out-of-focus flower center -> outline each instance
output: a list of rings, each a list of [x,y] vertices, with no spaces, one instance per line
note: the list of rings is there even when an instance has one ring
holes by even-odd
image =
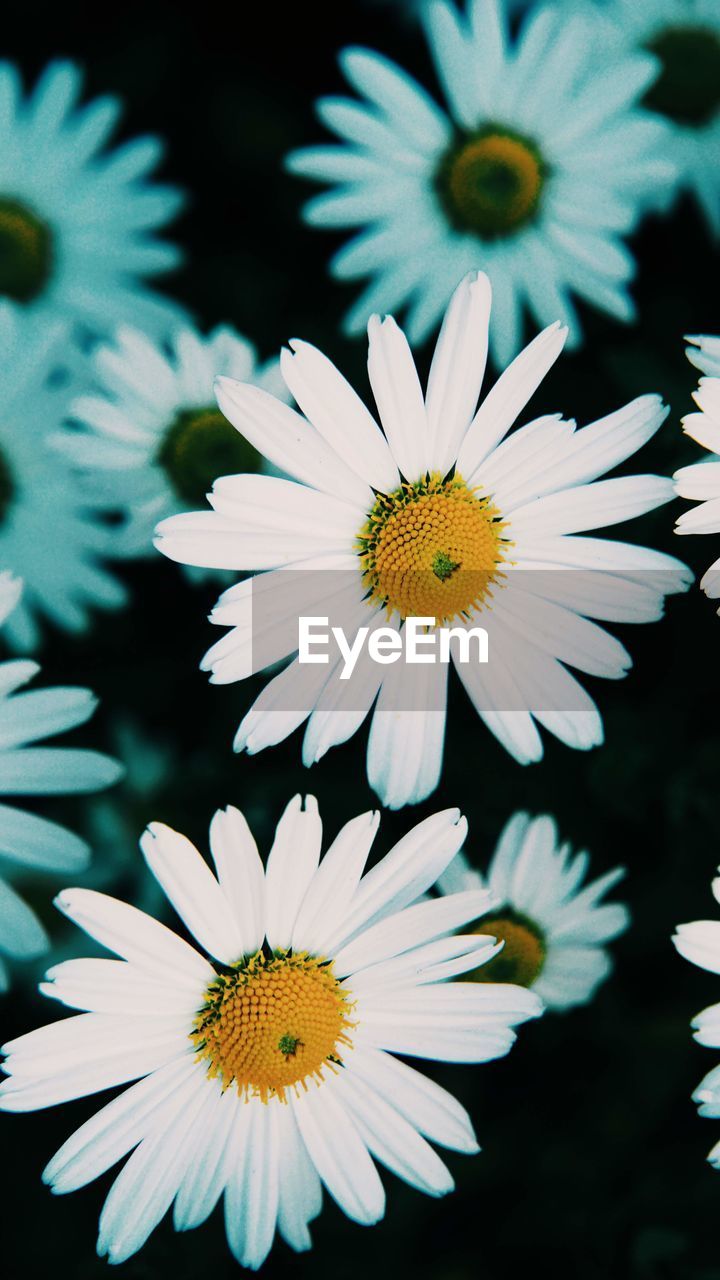
[[[204,504],[205,497],[218,477],[243,472],[257,472],[259,468],[259,454],[229,422],[215,406],[181,409],[167,430],[157,454],[157,461],[164,468],[179,499],[195,506]]]
[[[268,1102],[273,1096],[285,1102],[287,1089],[307,1088],[309,1081],[321,1082],[326,1068],[335,1069],[341,1064],[343,1047],[350,1045],[352,1003],[346,989],[335,979],[330,961],[303,953],[278,952],[268,956],[260,951],[219,975],[209,986],[191,1037],[200,1058],[208,1062],[208,1076],[220,1078],[224,1089],[234,1084],[239,1094]]]
[[[488,982],[513,983],[526,987],[532,986],[542,970],[546,956],[546,945],[543,933],[533,921],[508,909],[504,914],[484,918],[475,925],[472,932],[491,936],[504,943],[502,950],[492,959],[468,975],[466,979],[476,982]]]
[[[51,275],[53,253],[52,234],[46,223],[30,208],[18,200],[0,197],[0,294],[20,303],[32,302],[42,291]]]
[[[441,160],[436,179],[437,190],[450,221],[457,229],[472,232],[484,238],[500,237],[514,232],[533,218],[538,209],[546,174],[546,166],[536,145],[529,139],[495,126],[489,126],[480,132],[466,136],[454,144]]]
[[[389,612],[397,611],[400,616],[433,616],[438,623],[468,616],[486,600],[499,574],[503,558],[503,521],[490,500],[469,487],[459,475],[446,479],[435,473],[413,484],[405,483],[389,494],[379,494],[357,539],[364,582],[374,601],[386,606]]]
[[[658,78],[645,97],[645,104],[681,123],[701,126],[710,121],[720,106],[720,36],[710,28],[677,26],[667,28],[654,37],[647,46],[661,61],[662,69]]]

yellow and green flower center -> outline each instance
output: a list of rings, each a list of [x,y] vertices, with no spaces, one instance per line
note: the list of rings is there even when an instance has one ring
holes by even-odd
[[[680,123],[699,126],[708,123],[720,107],[720,35],[710,28],[677,26],[667,28],[654,37],[646,47],[660,59],[662,67],[659,77],[645,96],[646,105]]]
[[[309,1081],[321,1082],[326,1069],[334,1070],[341,1064],[343,1049],[350,1045],[352,1001],[334,975],[331,962],[305,953],[277,952],[270,955],[259,952],[223,972],[209,985],[191,1037],[200,1058],[208,1063],[208,1076],[220,1078],[224,1089],[234,1085],[241,1096],[285,1100],[288,1089],[307,1088]]]
[[[513,983],[530,988],[541,973],[546,957],[546,942],[543,932],[533,921],[519,913],[508,909],[497,916],[485,917],[474,926],[472,933],[492,936],[505,943],[502,950],[490,961],[467,975],[466,980],[481,982]]]
[[[53,262],[53,247],[51,231],[45,222],[29,207],[14,198],[0,197],[0,294],[20,303],[30,303],[40,294],[50,278]]]
[[[164,468],[179,500],[197,506],[203,504],[217,477],[244,472],[258,472],[260,455],[246,439],[230,424],[216,406],[182,409],[166,431],[157,455],[157,461]]]
[[[507,542],[503,538],[504,523],[491,501],[469,486],[459,475],[444,479],[434,472],[422,480],[403,484],[390,494],[380,494],[357,538],[364,583],[374,601],[405,618],[409,616],[430,616],[443,623],[457,617],[466,618],[484,603],[499,575]]]
[[[502,237],[513,233],[533,219],[538,210],[548,169],[537,146],[531,139],[497,126],[491,125],[458,140],[444,156],[437,171],[436,184],[439,197],[453,226],[462,231],[472,232],[483,238]]]

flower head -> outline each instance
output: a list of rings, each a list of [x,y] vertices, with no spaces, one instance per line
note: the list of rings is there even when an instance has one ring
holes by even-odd
[[[611,960],[604,945],[628,928],[628,912],[623,904],[600,902],[604,895],[625,874],[620,867],[583,886],[588,867],[587,853],[572,854],[569,845],[559,843],[555,821],[546,815],[534,819],[520,811],[509,820],[502,834],[485,876],[476,871],[461,852],[440,878],[438,887],[444,894],[486,887],[499,905],[476,925],[478,933],[488,934],[505,943],[501,951],[473,976],[478,982],[509,981],[532,988],[550,1009],[565,1009],[589,1002],[611,971]]]
[[[527,304],[542,326],[559,317],[569,326],[571,341],[578,342],[581,332],[571,299],[573,294],[624,321],[635,315],[627,289],[635,264],[623,241],[648,206],[665,197],[675,169],[664,154],[665,126],[639,107],[639,99],[657,71],[652,55],[621,50],[602,36],[605,23],[591,5],[571,14],[562,6],[538,4],[516,38],[509,38],[503,0],[470,0],[464,14],[449,0],[434,0],[422,8],[431,53],[447,104],[444,110],[408,74],[379,53],[349,48],[341,55],[342,70],[361,99],[331,98],[319,102],[320,119],[340,138],[340,145],[312,147],[291,154],[288,164],[295,173],[337,185],[305,206],[306,220],[319,226],[360,228],[332,262],[333,273],[344,280],[370,276],[370,285],[348,315],[348,330],[358,333],[373,310],[394,311],[406,305],[410,339],[422,340],[436,324],[448,300],[451,282],[481,266],[490,276],[497,301],[492,350],[497,364],[508,362],[522,344],[522,307]]]
[[[452,660],[480,717],[517,760],[526,764],[543,756],[538,724],[574,748],[589,749],[602,741],[600,713],[566,666],[597,676],[620,678],[631,664],[624,647],[591,619],[642,622],[660,617],[665,593],[685,589],[690,575],[674,558],[632,544],[576,535],[633,518],[672,498],[672,481],[651,474],[599,480],[651,438],[667,414],[658,397],[647,395],[581,429],[555,413],[536,418],[511,434],[511,427],[561,351],[566,333],[557,323],[545,330],[508,367],[476,410],[487,350],[491,290],[486,276],[474,273],[458,286],[445,316],[424,395],[408,343],[391,317],[370,319],[368,368],[382,429],[329,359],[305,342],[293,341],[280,359],[284,379],[306,418],[255,387],[218,379],[219,406],[242,433],[291,479],[253,475],[221,477],[209,497],[214,511],[175,516],[159,525],[157,546],[171,558],[186,564],[266,573],[233,586],[222,595],[211,620],[231,629],[203,659],[216,684],[242,679],[298,652],[298,615],[332,615],[349,638],[387,626],[402,635],[408,615],[435,617],[435,634],[457,630],[453,644],[481,624],[490,639],[487,667],[461,661],[462,651],[451,649]],[[340,653],[330,666],[290,664],[270,681],[239,727],[235,748],[255,752],[281,741],[308,719],[302,757],[308,765],[354,733],[373,709],[368,756],[368,779],[389,808],[420,800],[432,792],[439,778],[445,729],[447,665],[382,665],[361,659],[351,679],[343,679]]]
[[[430,1196],[450,1192],[453,1179],[429,1142],[463,1153],[478,1150],[469,1117],[455,1099],[394,1054],[457,1062],[482,1062],[506,1054],[516,1037],[511,1028],[542,1011],[539,997],[514,985],[447,982],[491,958],[498,950],[491,938],[453,932],[488,909],[492,898],[483,888],[428,902],[423,896],[454,857],[467,831],[457,809],[436,814],[412,829],[373,869],[363,873],[378,825],[378,814],[364,814],[344,826],[320,862],[321,822],[315,800],[297,797],[286,807],[265,868],[243,815],[233,807],[215,814],[209,835],[215,875],[189,840],[161,824],[151,824],[141,842],[146,861],[197,943],[192,946],[147,915],[102,894],[80,889],[63,891],[57,901],[62,911],[121,959],[72,960],[50,970],[43,992],[85,1012],[5,1044],[7,1079],[0,1088],[0,1108],[25,1112],[137,1080],[70,1137],[46,1168],[44,1179],[60,1194],[83,1186],[129,1154],[102,1208],[98,1249],[117,1264],[138,1250],[174,1201],[174,1224],[179,1231],[203,1223],[223,1195],[228,1244],[243,1266],[259,1267],[277,1232],[297,1251],[310,1248],[309,1224],[320,1212],[323,1186],[352,1220],[370,1225],[383,1216],[386,1201],[375,1159]]]
[[[720,973],[720,920],[702,920],[679,925],[673,938],[673,943],[680,954],[692,963],[715,974]],[[717,1119],[720,1115],[720,1067],[716,1067],[707,1074],[693,1094],[693,1100],[697,1103],[700,1115]],[[720,1047],[720,1004],[714,1004],[705,1009],[692,1020],[694,1039],[701,1045],[715,1048]],[[720,1168],[720,1141],[709,1152],[708,1159],[716,1168]],[[720,902],[720,877],[713,880],[712,889],[715,899]]]
[[[703,210],[711,229],[717,235],[720,230],[720,11],[715,0],[602,0],[602,13],[611,23],[615,47],[629,53],[647,52],[656,58],[656,71],[644,97],[645,105],[667,124],[665,151],[678,173],[677,187],[692,192]]]
[[[53,443],[80,472],[89,502],[122,511],[125,520],[112,531],[114,556],[144,555],[152,550],[152,532],[159,519],[202,502],[216,475],[260,469],[260,454],[230,426],[215,404],[213,385],[216,374],[258,384],[277,394],[283,394],[277,360],[258,368],[252,344],[225,325],[204,338],[190,327],[177,328],[166,346],[133,328],[120,327],[112,342],[100,347],[92,357],[93,393],[80,395],[68,409],[73,423],[54,435]]]
[[[685,415],[682,421],[684,432],[713,455],[720,455],[720,337],[701,336],[689,339],[692,345],[687,349],[688,359],[706,375],[700,378],[698,389],[692,394],[698,411]],[[676,472],[674,478],[678,496],[697,501],[697,506],[679,516],[675,532],[681,535],[696,534],[711,534],[720,532],[720,457],[714,456],[710,460],[685,466]],[[720,595],[720,559],[716,559],[701,579],[701,587],[710,598],[717,599]]]
[[[96,709],[97,700],[87,688],[59,687],[19,692],[40,670],[36,662],[20,659],[0,662],[0,794],[5,798],[94,792],[112,785],[122,773],[118,765],[106,755],[90,750],[37,744],[86,722]],[[90,850],[82,839],[59,824],[4,802],[0,807],[0,858],[12,875],[31,873],[73,874],[85,868]],[[48,950],[48,937],[38,917],[9,881],[0,877],[0,953],[12,959],[27,960]],[[0,623],[4,623],[20,598],[21,583],[5,573],[0,574]],[[0,990],[8,986],[8,970],[0,958]]]
[[[156,333],[163,332],[181,314],[178,306],[150,291],[144,280],[172,268],[179,258],[177,248],[154,239],[154,232],[174,215],[182,200],[175,189],[147,183],[148,175],[162,154],[157,139],[146,137],[127,142],[109,154],[102,150],[119,114],[120,102],[105,96],[81,108],[77,105],[83,79],[78,67],[68,62],[53,62],[46,68],[31,96],[24,100],[18,71],[11,63],[0,63],[3,144],[0,156],[0,296],[47,318],[72,320],[84,331],[105,333],[121,322],[131,320]]]

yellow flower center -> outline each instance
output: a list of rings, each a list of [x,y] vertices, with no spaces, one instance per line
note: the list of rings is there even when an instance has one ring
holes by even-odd
[[[509,910],[503,915],[484,918],[476,924],[472,931],[476,934],[489,935],[504,943],[502,950],[491,960],[470,973],[467,980],[478,982],[513,983],[526,987],[532,986],[542,970],[546,956],[546,945],[543,933],[534,922],[518,913]]]
[[[22,303],[30,302],[41,293],[50,276],[52,267],[52,237],[49,227],[30,208],[16,199],[0,197],[0,294]]]
[[[165,470],[179,499],[194,506],[203,505],[206,496],[217,477],[244,472],[257,472],[259,468],[259,455],[252,445],[230,424],[217,407],[212,406],[180,410],[166,431],[157,454],[157,461]]]
[[[546,175],[547,168],[537,147],[530,139],[495,126],[489,126],[479,132],[465,137],[451,147],[440,163],[436,180],[438,193],[452,224],[462,231],[470,231],[486,239],[512,233],[532,218],[537,210]]]
[[[349,1033],[355,1024],[349,1019],[352,1005],[347,992],[333,975],[332,963],[305,953],[276,952],[271,957],[259,952],[219,975],[208,987],[191,1038],[200,1058],[208,1062],[208,1076],[220,1078],[224,1089],[234,1084],[240,1095],[285,1101],[287,1089],[307,1088],[308,1080],[321,1081],[326,1067],[334,1070],[342,1062],[342,1050],[351,1044]]]
[[[420,482],[405,483],[389,494],[380,494],[357,538],[364,583],[374,600],[402,616],[433,616],[439,625],[456,617],[467,617],[491,595],[491,586],[498,577],[506,543],[502,536],[504,526],[499,513],[488,499],[469,487],[459,475],[446,479],[434,472]]]

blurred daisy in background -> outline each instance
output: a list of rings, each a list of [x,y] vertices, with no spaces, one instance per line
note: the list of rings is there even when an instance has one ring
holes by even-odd
[[[699,411],[688,414],[682,420],[684,432],[713,455],[720,455],[720,336],[700,336],[688,339],[693,345],[687,349],[688,359],[705,374],[693,396]],[[720,457],[716,456],[709,460],[683,467],[675,473],[676,491],[680,497],[698,501],[698,505],[681,515],[677,520],[676,531],[679,535],[720,533]],[[716,559],[701,580],[701,587],[711,599],[720,599],[720,559]]]
[[[502,950],[484,966],[464,978],[481,982],[506,981],[532,988],[549,1009],[561,1010],[588,1003],[611,971],[612,963],[605,945],[628,928],[628,909],[622,904],[601,902],[602,897],[624,876],[622,867],[583,885],[590,861],[585,851],[572,856],[570,845],[559,843],[556,825],[550,816],[531,817],[519,811],[509,820],[502,834],[485,876],[476,871],[461,851],[437,882],[442,894],[486,888],[499,905],[476,926],[477,931],[504,943]]]
[[[479,716],[518,762],[531,763],[544,754],[538,724],[573,748],[590,749],[603,741],[602,721],[595,704],[563,664],[596,676],[621,679],[632,663],[623,645],[589,619],[650,622],[662,616],[664,595],[686,589],[693,575],[673,557],[623,542],[573,535],[631,519],[672,499],[671,479],[641,474],[598,480],[653,437],[667,413],[658,396],[647,395],[581,429],[556,413],[534,419],[510,435],[511,427],[561,352],[567,333],[557,322],[539,335],[503,373],[477,409],[486,359],[491,298],[488,277],[473,273],[454,293],[435,348],[425,397],[407,340],[392,318],[372,317],[369,326],[369,376],[383,430],[329,359],[308,343],[294,340],[280,357],[284,380],[306,418],[254,386],[218,379],[219,405],[240,432],[293,480],[249,474],[220,478],[209,497],[214,510],[172,517],[158,526],[158,549],[180,563],[242,571],[271,571],[233,586],[222,595],[210,620],[231,629],[202,660],[214,683],[231,683],[298,651],[298,616],[330,614],[351,643],[360,626],[401,628],[407,615],[434,617],[440,627],[487,629],[488,665],[452,659]],[[439,781],[445,730],[448,664],[382,666],[363,658],[349,680],[340,679],[340,655],[327,666],[299,665],[297,657],[268,683],[238,729],[234,749],[253,753],[280,742],[309,718],[302,758],[308,766],[356,732],[375,704],[368,748],[368,779],[386,806],[393,808],[427,797]]]
[[[120,102],[108,96],[78,107],[83,75],[72,63],[57,62],[46,67],[31,96],[24,99],[18,71],[11,63],[0,63],[0,119],[3,144],[0,153],[0,295],[47,317],[74,320],[90,333],[104,333],[125,319],[160,334],[182,314],[177,304],[151,291],[144,279],[172,269],[180,261],[178,248],[155,239],[155,232],[176,215],[183,198],[176,189],[149,183],[149,175],[161,157],[161,143],[150,136],[123,143],[112,152],[101,151],[120,114]]]
[[[25,658],[0,662],[0,794],[4,797],[58,795],[93,792],[114,784],[122,771],[110,757],[92,750],[35,744],[85,723],[94,713],[98,701],[87,688],[61,687],[19,692],[40,670],[38,664]],[[61,825],[3,802],[0,806],[0,860],[4,872],[12,875],[32,873],[75,874],[86,868],[90,850],[84,841]],[[4,876],[0,880],[0,954],[15,960],[27,960],[48,950],[49,938],[36,914]],[[6,573],[0,575],[0,623],[4,623],[20,596],[21,584]],[[0,957],[0,989],[7,989],[9,977],[5,961]]]
[[[720,974],[720,920],[703,920],[679,925],[673,939],[674,944],[680,954],[692,963],[715,974]],[[693,1099],[697,1104],[701,1117],[720,1118],[720,1065],[708,1073],[694,1092]],[[713,1048],[720,1048],[720,1003],[708,1007],[696,1016],[691,1023],[695,1040],[701,1045]],[[709,1153],[708,1159],[716,1168],[720,1168],[720,1140]],[[712,882],[712,891],[716,900],[720,903],[720,877]]]
[[[64,629],[77,632],[86,626],[90,607],[116,607],[126,600],[123,588],[98,561],[112,549],[112,530],[95,521],[68,465],[48,447],[48,436],[60,427],[72,397],[86,381],[86,359],[72,337],[68,324],[60,321],[46,322],[7,303],[0,305],[0,565],[23,578],[24,588],[21,600],[6,624],[5,635],[15,649],[37,645],[41,617]]]
[[[644,105],[665,118],[670,125],[665,144],[666,154],[677,168],[679,189],[687,189],[695,195],[713,232],[720,233],[720,4],[715,0],[603,0],[599,8],[612,22],[616,40],[628,51],[646,50],[657,58],[658,70],[644,97]]]
[[[255,383],[276,394],[285,394],[277,359],[258,367],[253,345],[225,325],[204,338],[189,326],[176,330],[166,349],[135,329],[121,328],[111,343],[101,346],[92,356],[93,391],[76,399],[68,413],[73,422],[54,435],[52,442],[81,473],[86,492],[95,504],[123,512],[124,521],[113,528],[113,555],[120,557],[151,554],[154,525],[165,516],[202,503],[218,474],[259,470],[263,464],[259,453],[229,424],[216,405],[213,388],[214,377],[219,374]]]
[[[580,341],[580,327],[571,300],[572,293],[625,322],[636,314],[628,290],[636,265],[622,238],[633,231],[646,209],[665,199],[676,170],[664,151],[667,126],[638,106],[657,69],[652,55],[622,51],[599,35],[607,24],[590,6],[571,14],[561,6],[539,5],[528,16],[516,41],[509,39],[502,0],[471,0],[463,16],[449,0],[435,0],[422,9],[431,52],[448,107],[444,110],[403,70],[371,50],[347,49],[340,55],[343,72],[362,99],[327,98],[317,105],[321,121],[340,138],[340,145],[304,148],[287,158],[293,172],[337,186],[306,204],[305,217],[316,226],[361,228],[333,259],[332,272],[342,280],[371,276],[371,283],[347,316],[348,331],[360,333],[371,312],[407,308],[407,330],[412,341],[422,341],[437,323],[448,300],[451,282],[479,266],[490,275],[495,295],[494,360],[504,365],[522,345],[525,306],[542,326],[560,317],[569,327],[571,343]]]
[[[68,62],[53,62],[46,68],[32,94],[24,99],[18,70],[10,63],[0,63],[0,295],[47,317],[72,319],[90,333],[107,333],[122,321],[131,321],[152,332],[163,332],[181,315],[178,305],[153,292],[144,281],[174,267],[180,259],[177,247],[156,240],[155,233],[177,213],[183,199],[176,189],[147,181],[163,152],[160,141],[149,136],[123,143],[110,153],[102,150],[120,114],[120,102],[107,96],[78,107],[83,78],[78,67]]]
[[[75,1132],[49,1163],[43,1177],[56,1194],[78,1189],[129,1156],[108,1194],[100,1219],[98,1252],[118,1264],[137,1251],[174,1202],[174,1226],[181,1231],[204,1223],[223,1194],[228,1244],[242,1266],[260,1267],[277,1233],[296,1251],[311,1247],[308,1225],[321,1211],[323,1185],[350,1219],[369,1226],[384,1216],[385,1194],[374,1160],[427,1194],[440,1197],[453,1189],[452,1176],[429,1142],[468,1154],[478,1150],[470,1119],[454,1097],[394,1055],[473,1064],[505,1055],[516,1038],[512,1027],[543,1011],[539,997],[516,985],[447,982],[496,955],[492,938],[453,933],[491,907],[490,894],[483,889],[418,902],[452,861],[468,828],[456,809],[435,814],[414,828],[363,876],[379,816],[365,813],[344,826],[320,862],[322,827],[315,799],[294,798],[279,823],[265,869],[244,816],[234,807],[215,813],[209,834],[215,874],[186,837],[161,824],[151,823],[141,842],[146,861],[202,952],[136,909],[91,890],[71,889],[61,892],[56,904],[73,921],[120,958],[69,961],[50,970],[43,992],[82,1012],[5,1044],[7,1079],[0,1088],[0,1108],[28,1112],[138,1080]]]

